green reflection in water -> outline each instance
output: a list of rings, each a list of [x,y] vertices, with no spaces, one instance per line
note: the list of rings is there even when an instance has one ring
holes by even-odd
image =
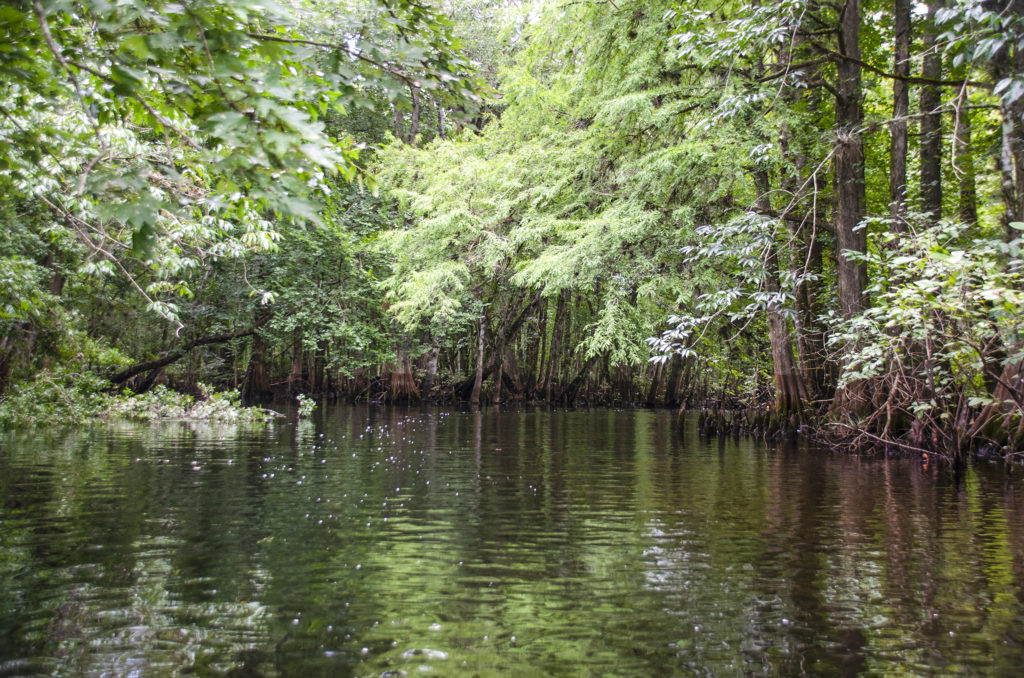
[[[184,424],[99,426],[61,437],[3,437],[0,466],[0,675],[378,676],[383,675],[715,675],[1014,674],[1021,663],[1024,538],[1016,484],[1002,469],[972,468],[961,482],[917,462],[840,457],[812,449],[765,448],[748,441],[702,441],[666,412],[490,410],[480,413],[339,406],[318,412],[313,421],[249,428]]]

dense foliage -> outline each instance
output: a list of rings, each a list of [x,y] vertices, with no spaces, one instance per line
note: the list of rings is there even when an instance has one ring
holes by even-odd
[[[198,4],[19,3],[0,12],[9,38],[0,51],[3,215],[0,387],[79,372],[144,391],[161,381],[192,391],[201,380],[240,389],[250,399],[300,392],[402,400],[430,396],[473,401],[519,399],[685,405],[747,413],[731,421],[774,428],[812,424],[835,440],[957,456],[986,445],[1012,452],[1024,447],[1021,236],[1024,214],[1024,3],[1014,0],[932,3],[793,0],[771,3],[606,2],[466,0],[429,6],[404,0],[349,1],[281,7],[228,0]],[[164,321],[138,321],[140,309]]]

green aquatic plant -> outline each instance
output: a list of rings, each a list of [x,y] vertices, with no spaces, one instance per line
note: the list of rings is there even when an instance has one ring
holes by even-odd
[[[279,414],[263,408],[243,406],[238,391],[217,391],[203,384],[199,385],[200,393],[198,397],[177,392],[160,385],[140,395],[128,391],[118,394],[104,393],[109,383],[90,372],[64,366],[43,371],[32,381],[12,390],[0,403],[0,427],[77,424],[92,420],[169,421],[205,421],[251,423],[267,422]]]
[[[203,384],[198,384],[201,394],[199,398],[176,392],[159,385],[146,393],[137,395],[130,393],[114,396],[106,396],[101,402],[101,408],[96,415],[105,418],[124,418],[143,421],[166,420],[196,420],[254,422],[268,421],[277,414],[263,408],[242,406],[239,391],[217,391]]]
[[[295,397],[298,403],[298,417],[301,419],[310,417],[317,407],[317,403],[313,398],[303,394],[299,394]]]

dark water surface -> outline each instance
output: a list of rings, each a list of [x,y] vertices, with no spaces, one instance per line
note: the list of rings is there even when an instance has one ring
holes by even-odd
[[[749,441],[704,441],[678,428],[672,412],[598,410],[559,412],[536,410],[467,412],[341,407],[318,412],[315,421],[252,429],[188,424],[95,426],[73,434],[0,434],[0,675],[121,676],[584,676],[948,674],[1020,675],[1024,668],[1024,494],[1019,481],[1000,467],[975,467],[959,480],[919,461],[854,458],[811,449],[767,448]]]

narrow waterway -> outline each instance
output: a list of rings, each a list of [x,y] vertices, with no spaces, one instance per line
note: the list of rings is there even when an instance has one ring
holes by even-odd
[[[962,478],[916,460],[849,457],[809,448],[769,447],[747,440],[702,440],[667,411],[458,411],[340,406],[319,411],[313,421],[248,428],[196,424],[98,425],[73,432],[4,433],[0,443],[0,676],[464,676],[594,676],[971,674],[1018,675],[1024,663],[1024,498],[1018,477],[999,466],[972,467]]]

